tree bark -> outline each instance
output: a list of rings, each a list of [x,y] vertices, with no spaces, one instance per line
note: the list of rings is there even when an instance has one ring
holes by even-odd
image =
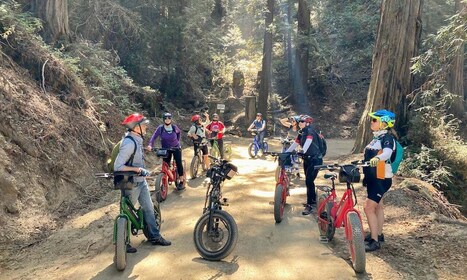
[[[32,9],[35,14],[43,21],[43,37],[45,42],[54,44],[60,41],[69,41],[70,39],[68,13],[68,0],[33,0],[32,4]]]
[[[412,58],[417,55],[419,41],[421,30],[421,14],[422,0],[383,0],[381,7],[381,16],[379,25],[377,38],[373,55],[372,72],[372,76],[368,92],[366,105],[360,120],[353,151],[355,153],[361,152],[372,137],[368,113],[380,109],[386,109],[396,113],[396,129],[400,129],[406,121],[405,119],[406,111],[406,97],[411,91],[411,86],[412,76],[410,70]]]
[[[295,61],[296,65],[294,89],[295,96],[294,97],[300,111],[305,112],[307,111],[308,104],[307,100],[308,90],[308,74],[309,52],[309,38],[311,25],[310,18],[310,11],[306,0],[298,0],[297,25],[298,23],[297,32],[297,42],[296,57]]]
[[[213,10],[211,14],[211,16],[214,21],[217,25],[219,25],[221,24],[223,19],[226,15],[226,10],[225,5],[223,2],[223,0],[215,0],[215,2]]]
[[[288,74],[289,86],[292,87],[292,93],[293,91],[293,85],[294,83],[293,79],[294,75],[293,74],[294,65],[293,56],[292,35],[292,10],[293,2],[292,0],[288,0],[287,5],[287,19],[286,40],[286,53],[287,57],[286,57],[288,64]]]
[[[256,109],[257,111],[256,104],[256,96],[245,96],[245,115],[247,122],[248,125],[252,123],[255,118],[256,114]]]
[[[447,89],[455,96],[451,103],[448,111],[456,117],[462,119],[464,115],[465,111],[464,102],[465,102],[464,89],[464,46],[463,42],[458,42],[458,49],[454,57],[451,65],[450,70],[447,76]],[[460,3],[460,0],[456,0],[455,5],[456,12],[465,14],[467,11],[467,5],[464,3]]]
[[[266,14],[265,23],[266,31],[265,29],[263,52],[262,66],[260,86],[259,90],[258,111],[263,114],[263,118],[266,119],[267,118],[268,98],[271,85],[272,69],[272,44],[273,46],[272,37],[272,29],[274,9],[275,0],[267,0],[267,10]]]

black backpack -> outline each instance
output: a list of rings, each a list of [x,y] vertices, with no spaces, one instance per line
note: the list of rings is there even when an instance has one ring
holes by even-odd
[[[319,148],[323,158],[326,154],[327,150],[327,144],[325,139],[321,132],[318,134],[319,138],[318,136],[319,142],[318,140],[319,144]]]

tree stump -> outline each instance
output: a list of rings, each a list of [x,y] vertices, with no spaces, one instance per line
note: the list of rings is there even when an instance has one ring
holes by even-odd
[[[256,115],[257,108],[256,107],[256,96],[245,96],[245,115],[246,119],[250,124],[255,119]]]

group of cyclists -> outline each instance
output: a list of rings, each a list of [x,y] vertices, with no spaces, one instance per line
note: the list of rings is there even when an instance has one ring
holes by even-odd
[[[384,214],[382,196],[391,188],[393,174],[388,161],[394,151],[395,140],[395,132],[391,130],[395,122],[395,114],[386,110],[379,110],[369,114],[374,137],[372,141],[365,147],[364,160],[369,162],[370,166],[364,168],[363,172],[365,176],[364,184],[367,188],[368,195],[364,208],[368,221],[370,232],[365,238],[367,251],[378,250],[384,239],[383,232]],[[133,204],[138,200],[142,208],[144,217],[150,226],[150,242],[155,245],[169,246],[171,242],[164,239],[156,227],[153,212],[153,205],[151,200],[148,186],[145,178],[149,173],[145,168],[143,138],[147,129],[148,120],[142,115],[137,113],[127,117],[122,123],[128,130],[125,136],[131,136],[135,141],[125,138],[122,142],[114,167],[114,171],[134,171],[139,174],[135,178],[136,187],[128,191]],[[316,196],[314,182],[318,173],[314,166],[323,164],[323,153],[318,144],[321,136],[315,129],[313,125],[313,118],[308,115],[297,115],[279,121],[288,128],[288,136],[295,139],[286,151],[291,153],[300,148],[303,161],[303,167],[307,192],[303,215],[311,215]],[[187,135],[193,140],[195,155],[198,149],[202,149],[205,167],[209,166],[208,148],[204,144],[211,139],[216,139],[223,159],[223,136],[225,132],[225,126],[219,119],[219,115],[213,114],[211,121],[208,114],[204,112],[205,122],[198,113],[191,117],[192,124]],[[184,189],[186,179],[184,175],[180,140],[182,131],[172,123],[172,113],[163,113],[163,125],[158,126],[149,141],[146,150],[153,150],[155,139],[160,138],[161,147],[169,150],[168,155],[164,160],[169,164],[173,155],[176,162],[178,173]],[[261,113],[257,113],[256,118],[247,130],[256,130],[260,145],[262,145],[266,130],[266,123]],[[136,252],[135,248],[129,247],[127,252]],[[138,152],[131,157],[134,150]]]

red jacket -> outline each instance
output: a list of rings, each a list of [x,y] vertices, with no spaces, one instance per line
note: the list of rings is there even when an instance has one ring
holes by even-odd
[[[207,124],[206,129],[210,131],[211,131],[210,139],[211,138],[215,137],[218,139],[222,139],[223,137],[223,133],[219,133],[224,130],[225,127],[223,123],[219,121],[213,121],[208,125]],[[217,134],[217,138],[216,136]]]

